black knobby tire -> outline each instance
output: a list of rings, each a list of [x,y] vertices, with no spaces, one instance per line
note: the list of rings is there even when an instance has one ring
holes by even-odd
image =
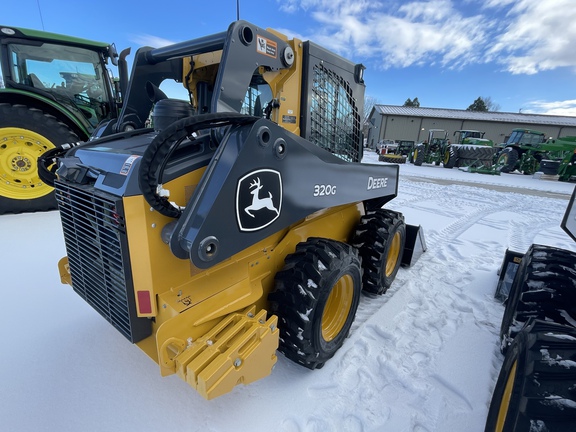
[[[327,360],[331,358],[342,345],[349,332],[357,310],[361,291],[361,273],[360,262],[357,252],[352,246],[332,240],[312,238],[305,242],[300,243],[293,254],[286,256],[284,269],[277,273],[275,287],[268,297],[271,312],[279,317],[280,341],[279,350],[289,359],[310,369],[321,368]]]
[[[517,150],[511,147],[507,147],[502,150],[499,154],[497,159],[496,164],[500,171],[504,173],[509,173],[515,170],[519,159],[519,155]]]
[[[414,165],[419,166],[423,164],[425,157],[425,146],[421,145],[418,145],[414,150],[413,161]]]
[[[54,117],[38,109],[18,104],[0,103],[0,214],[50,210],[56,208],[56,202],[52,188],[41,180],[38,174],[38,157],[51,149],[60,148],[65,142],[79,142],[79,137],[66,125]]]
[[[494,151],[493,147],[473,145],[462,145],[459,149],[457,167],[464,167],[470,166],[481,167],[486,167],[488,168],[492,166],[494,154]]]
[[[450,169],[457,165],[458,153],[457,149],[452,146],[450,146],[445,150],[444,154],[443,163],[444,168],[446,168]]]
[[[368,213],[362,217],[352,240],[352,245],[358,249],[362,260],[363,276],[363,290],[370,293],[380,295],[386,292],[394,280],[400,266],[406,239],[406,227],[402,213],[381,209]]]
[[[518,332],[529,319],[539,319],[566,325],[573,326],[576,321],[576,253],[562,249],[539,245],[532,245],[523,258],[512,284],[504,313],[500,332],[502,352],[505,352]]]
[[[532,321],[516,337],[506,355],[493,393],[485,428],[485,432],[504,431],[541,431],[554,432],[574,431],[576,423],[576,370],[574,366],[576,358],[576,329],[542,321]]]
[[[469,146],[463,145],[459,150],[459,156],[466,159],[484,160],[488,160],[492,161],[493,157],[493,152],[494,152],[492,147],[482,146]]]

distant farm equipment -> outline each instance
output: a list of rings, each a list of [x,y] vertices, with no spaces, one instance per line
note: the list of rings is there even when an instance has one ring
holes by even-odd
[[[401,140],[396,142],[396,146],[392,153],[380,154],[379,161],[387,162],[392,163],[404,163],[407,161],[412,162],[412,157],[414,150],[414,141],[406,140]]]
[[[494,145],[493,141],[488,139],[483,138],[485,133],[474,130],[458,130],[454,132],[455,142],[449,145],[445,150],[443,160],[443,165],[445,168],[462,167],[467,167],[474,168],[478,173],[491,168],[495,151],[493,147]]]
[[[543,132],[527,129],[514,129],[508,140],[500,151],[495,164],[498,170],[504,173],[509,173],[517,171],[527,175],[531,175],[539,171],[547,175],[558,175],[558,181],[572,181],[576,175],[574,164],[576,157],[576,137],[572,136],[557,138],[547,138]]]
[[[442,161],[443,163],[444,154],[448,145],[448,133],[442,129],[430,129],[427,140],[417,145],[414,150],[413,159],[413,165],[420,166],[424,163],[432,163],[439,166]]]

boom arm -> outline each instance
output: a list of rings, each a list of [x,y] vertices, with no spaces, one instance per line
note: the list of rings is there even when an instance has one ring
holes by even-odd
[[[169,235],[171,251],[179,258],[189,258],[197,268],[207,268],[216,264],[255,243],[322,209],[362,201],[377,200],[380,206],[397,195],[398,165],[370,165],[346,162],[267,120],[262,119],[253,124],[235,127],[224,139],[190,201]]]

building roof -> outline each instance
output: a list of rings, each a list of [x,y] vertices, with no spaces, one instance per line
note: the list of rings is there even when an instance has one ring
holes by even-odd
[[[568,116],[557,116],[538,114],[531,114],[500,112],[479,112],[454,109],[434,108],[412,107],[389,105],[375,105],[374,109],[382,115],[389,115],[421,117],[444,118],[466,120],[519,123],[568,126],[576,126],[576,117]]]

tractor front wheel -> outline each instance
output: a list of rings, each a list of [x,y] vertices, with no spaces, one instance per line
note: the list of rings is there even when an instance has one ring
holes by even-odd
[[[275,288],[268,296],[271,312],[279,317],[280,341],[279,350],[289,359],[310,369],[321,368],[327,360],[331,358],[342,345],[354,320],[361,292],[361,273],[360,262],[356,249],[349,245],[332,240],[317,238],[311,238],[306,241],[298,244],[294,253],[286,257],[284,269],[276,274]]]
[[[44,183],[40,178],[38,172],[38,158],[47,151],[58,147],[67,142],[79,142],[79,137],[65,125],[52,116],[45,113],[40,110],[23,105],[14,105],[6,103],[0,103],[0,214],[47,210],[55,208],[56,204],[52,188]]]
[[[450,146],[445,150],[444,154],[443,163],[444,168],[446,168],[450,169],[456,166],[457,160],[458,158],[457,151],[454,147]]]
[[[517,150],[511,147],[507,147],[502,150],[499,154],[496,163],[497,168],[504,173],[509,173],[515,170],[519,159],[519,155]]]
[[[419,145],[414,149],[413,160],[414,165],[419,166],[423,164],[425,157],[425,148],[423,145]]]

